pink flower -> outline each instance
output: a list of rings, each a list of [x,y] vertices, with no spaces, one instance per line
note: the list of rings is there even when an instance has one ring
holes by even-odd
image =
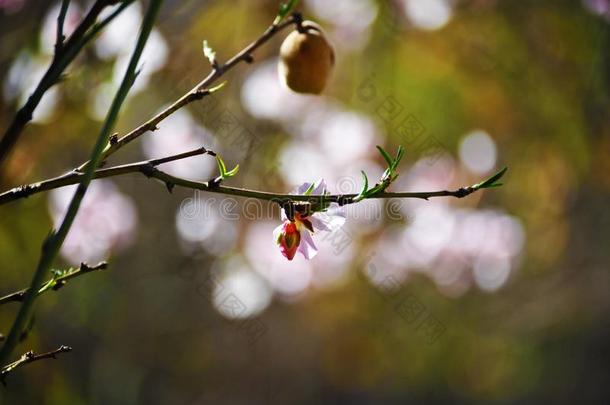
[[[335,203],[333,203],[323,212],[316,212],[310,215],[296,212],[293,220],[288,219],[283,209],[281,214],[283,223],[273,231],[274,239],[280,248],[281,253],[289,260],[293,259],[297,251],[301,253],[308,260],[314,258],[318,250],[311,235],[317,231],[323,231],[332,232],[337,230],[342,227],[345,222],[345,215],[343,209]],[[315,183],[304,183],[290,194],[322,195],[326,193],[326,185],[323,179]]]

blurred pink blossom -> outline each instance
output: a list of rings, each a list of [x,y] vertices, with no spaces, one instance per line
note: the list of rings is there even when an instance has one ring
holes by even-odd
[[[133,241],[137,225],[137,214],[135,206],[131,199],[119,191],[113,183],[107,180],[96,180],[90,186],[81,205],[80,209],[61,249],[61,255],[69,262],[74,265],[84,262],[93,262],[106,259],[111,252],[125,249]],[[53,190],[50,195],[49,206],[54,225],[58,227],[63,219],[68,205],[74,193],[76,186],[69,186]]]

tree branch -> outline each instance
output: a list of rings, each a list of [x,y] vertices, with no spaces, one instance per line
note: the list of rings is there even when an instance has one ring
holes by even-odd
[[[38,291],[42,287],[43,279],[59,251],[73,223],[94,174],[95,169],[99,163],[104,146],[107,142],[115,123],[122,105],[137,75],[137,66],[145,45],[152,29],[160,8],[162,0],[151,0],[142,22],[139,34],[127,68],[91,152],[90,164],[85,171],[67,209],[66,213],[57,231],[52,231],[43,243],[41,255],[29,288],[25,295],[17,315],[6,340],[0,349],[0,364],[6,361],[16,346],[19,335],[33,307]]]
[[[0,382],[6,386],[6,377],[12,372],[18,368],[30,363],[46,359],[55,359],[58,354],[64,353],[72,351],[72,348],[68,346],[62,345],[58,349],[45,353],[39,354],[35,354],[32,350],[22,355],[20,359],[3,367],[0,372]]]
[[[337,203],[341,205],[345,205],[359,202],[353,200],[358,194],[299,195],[277,193],[218,185],[213,179],[207,182],[199,182],[176,177],[152,167],[147,173],[142,170],[137,170],[152,178],[162,181],[170,189],[175,186],[215,193],[256,199],[275,202],[283,206],[288,203],[299,202],[307,202],[315,205],[322,206],[328,203]],[[464,187],[454,190],[445,190],[426,192],[382,192],[363,198],[366,199],[380,199],[403,198],[427,199],[441,197],[448,197],[463,198],[483,188],[478,185]]]
[[[0,194],[0,205],[19,199],[28,197],[34,194],[50,190],[69,185],[76,184],[81,180],[84,174],[83,172],[72,171],[60,176],[37,183],[30,184],[17,187]],[[117,166],[111,168],[95,170],[94,179],[111,177],[123,174],[141,171],[146,167],[155,167],[161,164],[179,160],[199,155],[208,154],[212,156],[216,156],[216,153],[203,147],[197,149],[159,159],[155,159]]]
[[[344,205],[359,202],[354,200],[357,194],[331,194],[323,196],[297,195],[254,190],[220,185],[216,179],[205,182],[194,181],[176,177],[155,168],[161,164],[203,154],[215,156],[214,152],[203,147],[194,150],[163,158],[144,161],[95,170],[93,179],[113,177],[133,173],[141,173],[151,178],[155,178],[165,183],[169,189],[176,185],[182,187],[215,193],[278,202],[314,202],[319,204],[334,202]],[[0,194],[0,205],[41,192],[69,185],[77,184],[83,176],[83,172],[69,172],[64,175],[38,183],[18,187]],[[454,190],[445,190],[425,192],[380,192],[362,199],[374,199],[409,198],[426,199],[440,197],[448,197],[463,198],[484,187],[488,181]],[[492,177],[492,183],[496,181],[505,173],[504,169],[499,177]]]
[[[17,142],[24,128],[31,120],[35,109],[48,89],[58,82],[64,71],[87,42],[92,39],[94,35],[86,35],[91,31],[98,32],[101,26],[95,24],[99,15],[106,7],[117,3],[117,0],[97,0],[67,41],[56,43],[56,51],[49,67],[35,89],[26,102],[17,112],[0,140],[0,170]],[[58,28],[57,35],[63,37],[63,23],[67,10],[68,2],[63,0],[58,19]],[[135,0],[125,0],[120,7],[120,11]],[[105,20],[103,26],[119,13],[114,13]]]
[[[107,262],[101,262],[98,264],[91,267],[84,263],[83,263],[77,268],[71,268],[62,272],[58,272],[49,280],[43,283],[36,296],[40,296],[47,291],[54,290],[58,290],[63,287],[66,283],[74,278],[85,275],[85,274],[96,271],[105,270],[108,266]],[[27,288],[22,290],[12,293],[0,298],[0,305],[1,305],[11,302],[22,302],[30,288]]]

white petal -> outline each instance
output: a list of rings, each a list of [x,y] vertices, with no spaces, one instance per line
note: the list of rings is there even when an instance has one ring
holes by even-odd
[[[344,206],[340,206],[339,204],[335,203],[331,203],[329,207],[325,212],[326,214],[330,216],[334,216],[346,218],[347,214],[346,213],[346,207]]]
[[[284,223],[283,225],[283,223],[281,224],[273,230],[273,238],[274,242],[277,242],[278,239],[283,230]]]
[[[332,232],[337,230],[341,228],[345,223],[346,219],[344,215],[335,214],[331,214],[327,212],[317,212],[312,215],[309,219],[315,229]]]
[[[304,183],[298,187],[296,189],[292,190],[290,194],[302,195],[303,194],[307,191],[312,184],[312,183],[307,182],[305,183]]]
[[[310,221],[315,231],[316,230],[327,231],[331,231],[331,230],[326,224],[326,219],[324,218],[325,219],[320,218],[321,214],[322,213],[315,213],[307,219],[311,220]]]
[[[321,195],[326,192],[327,188],[327,187],[326,183],[324,179],[319,179],[315,184],[314,189],[311,194],[314,195]]]
[[[326,183],[324,179],[320,179],[313,184],[313,188],[311,195],[322,195],[327,189]],[[312,185],[309,181],[291,191],[290,194],[299,195],[303,195]]]
[[[305,230],[300,232],[301,236],[301,242],[299,246],[298,250],[305,258],[309,260],[313,258],[318,254],[318,250],[309,232]]]

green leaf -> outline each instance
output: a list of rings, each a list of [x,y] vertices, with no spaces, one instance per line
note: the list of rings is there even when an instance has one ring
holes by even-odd
[[[223,88],[228,82],[229,81],[225,81],[221,83],[220,84],[213,87],[208,90],[209,93],[211,94]]]
[[[239,164],[237,164],[233,169],[225,173],[225,176],[228,177],[232,177],[236,175],[239,169]]]
[[[312,182],[308,188],[303,194],[309,196],[313,192],[315,185],[316,184]]]
[[[392,170],[395,170],[398,165],[403,157],[404,155],[404,149],[401,144],[400,146],[399,144],[396,157],[393,162]]]
[[[207,40],[203,40],[203,52],[205,56],[209,61],[212,65],[216,65],[216,53],[209,45]]]
[[[224,179],[226,175],[226,166],[223,160],[220,156],[221,155],[216,155],[216,159],[220,175],[220,177]]]
[[[352,200],[356,202],[357,202],[363,199],[367,196],[368,188],[368,178],[365,172],[361,171],[363,178],[363,187],[359,194]]]
[[[376,147],[379,151],[388,165],[388,167],[392,167],[393,161],[393,160],[391,157],[381,146],[377,145]]]
[[[220,156],[221,155],[216,155],[216,159],[218,167],[220,174],[219,176],[221,180],[223,180],[227,178],[235,176],[238,173],[239,169],[239,165],[236,165],[232,170],[228,171],[227,171],[225,162],[223,160]]]
[[[472,188],[477,189],[496,187],[498,187],[502,185],[502,183],[496,183],[497,181],[503,177],[506,172],[508,168],[509,167],[504,167],[504,168],[494,175],[488,179],[480,183],[478,183],[472,186]]]
[[[287,2],[281,3],[275,20],[273,24],[275,25],[279,23],[282,19],[286,17],[298,2],[298,0],[288,0]]]

